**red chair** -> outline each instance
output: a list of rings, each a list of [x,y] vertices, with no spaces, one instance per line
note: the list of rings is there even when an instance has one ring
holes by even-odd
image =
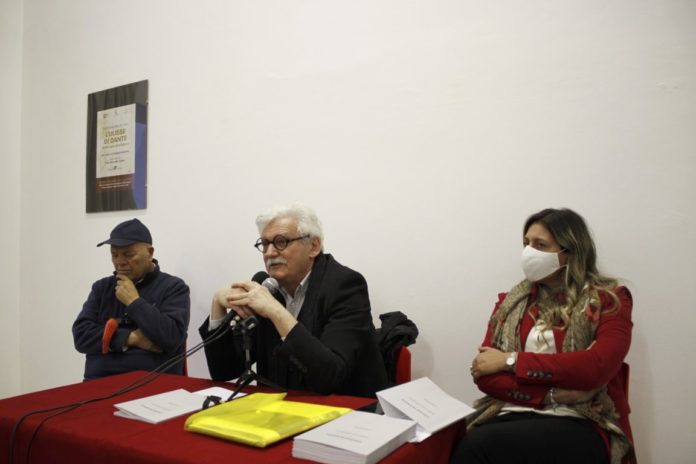
[[[625,415],[627,417],[621,418],[620,422],[626,434],[631,442],[634,446],[634,448],[631,456],[627,458],[624,458],[623,462],[629,464],[635,464],[637,461],[635,455],[635,443],[629,419],[630,407],[628,403],[630,378],[630,369],[629,364],[623,362],[620,371],[620,376],[624,394],[626,399],[626,410]]]
[[[402,384],[411,381],[411,352],[406,346],[402,346],[399,351],[397,356],[395,377],[395,381],[396,385]]]

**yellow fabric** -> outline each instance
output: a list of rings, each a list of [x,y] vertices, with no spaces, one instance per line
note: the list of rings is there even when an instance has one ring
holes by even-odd
[[[285,393],[273,394],[255,393],[245,397],[207,409],[190,416],[184,426],[185,430],[203,434],[262,448],[277,441],[294,435],[327,422],[351,411],[349,408],[336,407],[289,401],[284,401]]]

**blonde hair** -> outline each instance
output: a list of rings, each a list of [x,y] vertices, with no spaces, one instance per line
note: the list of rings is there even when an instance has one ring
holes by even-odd
[[[605,293],[610,296],[613,303],[606,311],[618,310],[619,302],[614,290],[618,285],[617,279],[603,274],[598,270],[596,262],[596,248],[590,232],[583,218],[575,212],[567,208],[557,209],[548,208],[532,215],[526,220],[523,231],[523,237],[534,223],[538,223],[542,225],[550,232],[561,247],[567,254],[567,264],[563,272],[563,279],[566,298],[559,311],[559,315],[562,320],[562,327],[567,327],[570,320],[570,311],[579,304],[586,304],[582,300],[587,299],[587,303],[595,310],[601,309],[600,293]],[[541,316],[543,327],[551,327],[554,323],[552,313]]]

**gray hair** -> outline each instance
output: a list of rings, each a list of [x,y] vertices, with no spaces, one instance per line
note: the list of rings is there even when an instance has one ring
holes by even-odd
[[[256,219],[256,224],[260,235],[269,223],[277,219],[282,218],[291,218],[297,220],[297,230],[300,235],[307,235],[311,238],[315,237],[319,238],[323,251],[324,239],[322,226],[315,212],[310,208],[306,206],[298,204],[292,204],[290,205],[276,206],[258,215]]]

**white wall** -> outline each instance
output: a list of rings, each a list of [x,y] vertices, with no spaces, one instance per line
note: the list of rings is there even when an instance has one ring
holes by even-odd
[[[22,78],[21,68],[22,46],[22,0],[0,0],[0,103],[0,185],[0,216],[2,220],[0,227],[0,296],[0,320],[3,334],[0,338],[0,364],[4,373],[0,378],[0,397],[20,393],[19,310],[20,255],[19,250],[20,213],[21,135],[20,127]]]
[[[31,391],[80,380],[83,359],[73,349],[70,327],[93,281],[111,271],[107,250],[94,247],[116,223],[136,215],[150,226],[163,270],[182,276],[191,285],[193,302],[190,342],[194,343],[214,289],[235,279],[247,278],[262,267],[259,254],[250,246],[257,237],[253,222],[256,212],[278,202],[297,200],[313,205],[326,225],[327,251],[367,276],[375,314],[402,309],[422,331],[414,350],[414,374],[429,376],[449,392],[468,402],[479,396],[466,370],[483,335],[495,297],[520,279],[521,224],[529,214],[547,206],[569,206],[584,215],[594,232],[604,270],[628,279],[635,298],[631,388],[632,418],[641,463],[688,463],[696,454],[696,445],[690,436],[696,375],[690,365],[696,316],[693,309],[695,197],[696,3],[673,0],[475,2],[471,1],[218,1],[24,1],[21,204],[21,239],[8,241],[20,249],[21,391]],[[87,93],[148,78],[150,80],[148,210],[86,215],[84,193]],[[208,375],[201,353],[190,360],[192,375]],[[12,123],[18,111],[2,109],[0,124]],[[3,351],[18,349],[11,338],[0,341]],[[19,216],[10,196],[5,197],[11,215]]]

